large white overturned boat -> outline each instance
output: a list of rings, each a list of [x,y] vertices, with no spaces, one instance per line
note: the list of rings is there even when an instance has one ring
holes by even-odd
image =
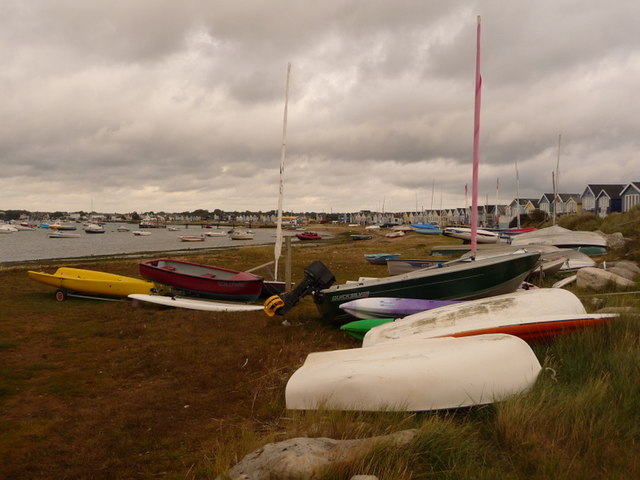
[[[422,411],[457,408],[492,403],[526,391],[534,383],[541,368],[540,364],[532,350],[522,339],[509,335],[482,335],[468,338],[443,338],[382,344],[371,347],[312,353],[288,381],[285,394],[287,409],[315,409],[372,411],[378,410],[395,411]]]
[[[522,234],[511,239],[511,245],[521,246],[534,245],[551,245],[562,248],[570,248],[575,249],[587,254],[596,255],[606,254],[607,248],[607,240],[601,233],[586,231],[573,231],[556,225],[549,227]]]

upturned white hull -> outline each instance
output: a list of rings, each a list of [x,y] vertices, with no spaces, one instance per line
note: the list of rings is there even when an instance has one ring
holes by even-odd
[[[556,225],[516,236],[511,240],[511,244],[519,246],[532,245],[549,245],[574,248],[583,247],[598,247],[604,249],[607,247],[607,241],[605,237],[599,233],[587,231],[572,231]]]
[[[546,315],[585,314],[586,310],[578,298],[572,293],[566,290],[550,288],[543,288],[507,294],[450,305],[404,317],[393,322],[381,325],[370,330],[363,339],[363,347],[369,347],[381,343],[400,340],[432,338],[457,332],[468,331],[485,328],[492,324],[496,326],[503,324],[508,320],[516,320],[526,317]]]
[[[464,240],[465,241],[471,241],[471,229],[466,227],[448,227],[443,231],[443,235]],[[477,232],[476,239],[477,243],[497,243],[499,240],[499,236],[497,233],[491,232],[484,230],[478,229]]]
[[[286,406],[290,409],[316,409],[372,411],[378,410],[395,411],[422,411],[457,408],[492,403],[526,391],[535,382],[541,366],[532,350],[524,341],[509,335],[483,335],[469,338],[446,338],[377,345],[366,349],[352,349],[313,353],[308,356],[304,364],[291,377],[286,388]]]

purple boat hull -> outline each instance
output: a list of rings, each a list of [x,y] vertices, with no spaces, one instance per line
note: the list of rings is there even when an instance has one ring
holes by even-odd
[[[382,297],[372,297],[359,299],[341,304],[340,308],[354,317],[362,319],[379,318],[400,318],[420,312],[460,302],[461,301],[443,300],[431,300],[404,298]]]

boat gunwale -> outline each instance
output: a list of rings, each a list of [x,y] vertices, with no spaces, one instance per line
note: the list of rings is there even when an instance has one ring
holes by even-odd
[[[186,276],[194,279],[207,280],[249,282],[257,282],[261,283],[265,280],[259,276],[251,273],[238,271],[221,267],[212,266],[190,262],[165,258],[142,261],[139,265],[166,275]],[[167,264],[175,264],[183,266],[182,270],[175,269],[171,270],[165,267],[172,267]],[[223,274],[210,277],[205,277],[211,270]],[[165,263],[160,266],[160,262]]]
[[[320,293],[328,295],[333,292],[357,289],[371,285],[383,285],[400,281],[409,280],[414,280],[418,281],[424,278],[432,276],[436,276],[437,272],[441,272],[446,271],[452,273],[456,273],[464,270],[472,261],[480,268],[493,266],[497,259],[504,260],[509,260],[522,259],[537,256],[536,261],[541,255],[537,252],[520,253],[504,255],[477,260],[468,259],[459,259],[448,262],[441,262],[436,265],[427,267],[402,274],[359,281],[334,285],[326,289],[320,290]]]

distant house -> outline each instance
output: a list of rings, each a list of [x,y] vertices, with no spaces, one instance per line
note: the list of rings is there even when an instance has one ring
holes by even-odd
[[[518,214],[518,202],[519,204],[519,211],[520,215],[531,214],[535,209],[539,208],[539,199],[534,199],[521,198],[519,199],[514,199],[508,206],[506,214],[514,219]]]
[[[634,206],[640,203],[640,182],[631,182],[624,187],[620,194],[621,200],[621,208],[622,212],[628,212]]]
[[[605,194],[610,198],[619,197],[620,193],[624,187],[624,184],[588,184],[581,196],[582,204],[582,214],[591,213],[598,214],[599,209],[595,199],[601,194],[604,189],[607,193]],[[614,211],[621,211],[619,210],[611,210]],[[619,190],[616,193],[615,190]]]
[[[603,187],[596,197],[595,202],[595,212],[598,216],[603,217],[613,212],[621,212],[622,207],[621,200],[621,193],[625,185],[618,184],[613,185],[607,185]]]
[[[553,201],[554,195],[551,193],[546,193],[542,195],[542,197],[538,200],[540,210],[548,214],[551,214],[553,210]]]
[[[539,199],[539,209],[550,215],[554,214],[554,207],[557,215],[575,214],[581,212],[582,203],[581,202],[581,195],[574,193],[560,193],[556,195],[554,200],[554,193],[546,193]]]
[[[441,219],[440,212],[437,210],[430,209],[425,212],[427,222],[430,223],[440,224],[441,223]]]
[[[455,211],[455,223],[460,224],[465,224],[469,222],[468,215],[468,211],[466,208],[458,207]]]
[[[582,206],[580,194],[574,193],[569,194],[558,194],[561,203],[562,209],[558,210],[563,214],[579,214],[582,210]]]
[[[479,225],[483,227],[487,227],[489,222],[489,210],[488,206],[484,205],[478,205],[477,208],[478,219]]]
[[[604,188],[608,186],[607,184],[588,184],[583,192],[581,196],[582,200],[582,213],[596,213],[596,198],[602,190]]]
[[[451,219],[449,215],[449,211],[446,209],[437,209],[436,212],[438,216],[440,225],[448,225],[451,223]]]
[[[510,209],[510,205],[492,205],[487,207],[487,211],[488,217],[487,226],[499,227],[502,223],[506,223],[507,227],[509,222],[506,218],[506,212]]]

